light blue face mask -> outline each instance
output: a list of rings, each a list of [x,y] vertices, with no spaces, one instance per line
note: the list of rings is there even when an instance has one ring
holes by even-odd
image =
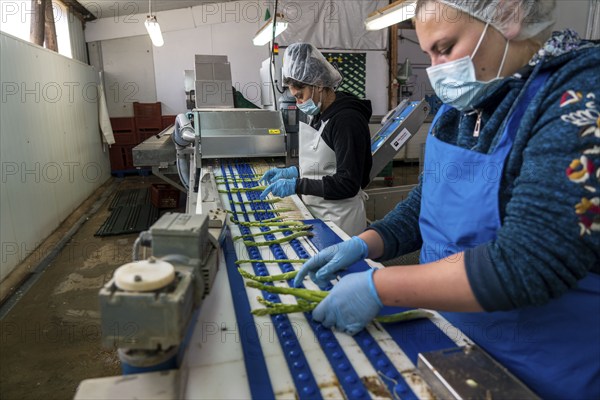
[[[312,97],[308,100],[300,104],[297,104],[298,109],[308,115],[312,116],[316,115],[320,112],[321,104],[321,100],[317,105],[313,102]],[[313,88],[313,95],[314,93],[314,86]]]
[[[466,56],[460,59],[435,66],[427,68],[427,72],[432,86],[436,94],[442,102],[462,111],[466,110],[480,95],[490,90],[501,80],[500,75],[505,62],[509,46],[509,41],[507,40],[504,53],[498,73],[495,79],[485,82],[481,82],[476,79],[475,67],[472,59],[478,50],[489,26],[489,22],[485,27],[483,32],[475,49],[471,56]]]

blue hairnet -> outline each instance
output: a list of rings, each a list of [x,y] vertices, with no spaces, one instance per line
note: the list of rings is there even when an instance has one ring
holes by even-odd
[[[284,78],[290,78],[302,83],[313,86],[336,88],[341,83],[342,79],[340,74],[324,57],[314,46],[308,43],[295,43],[286,48],[283,60],[282,73]]]
[[[522,40],[532,38],[539,38],[545,40],[550,34],[551,28],[555,22],[554,13],[556,3],[555,0],[461,0],[432,0],[457,9],[493,26],[508,39]],[[427,1],[419,1],[418,7],[422,7]]]

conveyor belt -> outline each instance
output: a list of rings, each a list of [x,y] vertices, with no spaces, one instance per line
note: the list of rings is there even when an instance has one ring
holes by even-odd
[[[309,313],[305,313],[303,325],[309,326],[315,343],[307,349],[302,345],[306,343],[292,327],[299,316],[278,315],[267,317],[255,317],[255,322],[270,318],[276,334],[297,398],[320,398],[328,393],[327,389],[335,388],[347,398],[399,397],[407,399],[422,397],[426,390],[418,384],[419,378],[412,373],[418,352],[451,347],[456,344],[441,331],[430,320],[414,321],[387,326],[373,325],[352,337],[332,331],[313,321]],[[323,248],[340,241],[339,237],[320,220],[303,221],[314,226],[315,235],[310,241],[304,238],[292,240],[288,245],[271,245],[268,250],[254,246],[240,246],[229,241],[228,246],[235,251],[235,257],[228,251],[227,267],[232,293],[239,294],[243,288],[244,281],[237,271],[236,259],[298,259],[305,258]],[[272,204],[264,203],[238,204],[244,201],[257,200],[259,192],[232,192],[239,188],[249,188],[258,186],[255,176],[260,171],[245,163],[221,165],[220,176],[227,191],[223,196],[223,202],[242,221],[248,222],[276,217],[275,212],[247,213],[258,210],[275,210]],[[265,397],[275,397],[279,390],[269,373],[269,356],[264,354],[271,349],[262,349],[261,355],[256,348],[258,335],[255,331],[241,337],[252,396],[256,398]],[[254,300],[257,289],[246,289],[246,297],[237,295],[234,300],[238,325],[249,326],[252,309],[262,307]],[[273,263],[253,262],[250,267],[244,263],[243,268],[256,275],[262,276],[292,271],[295,267],[289,263]],[[252,228],[230,223],[232,235],[270,231],[268,227]],[[397,356],[393,361],[388,355],[389,349],[397,346],[404,350],[405,363],[398,362]],[[262,292],[264,298],[274,303],[295,301],[279,295]],[[354,272],[370,268],[364,261],[351,267],[348,272]],[[290,231],[263,236],[266,241],[290,235]],[[399,309],[385,307],[384,314],[399,312]],[[324,361],[327,365],[314,363],[310,358]],[[429,339],[422,337],[421,332],[429,332]],[[256,366],[257,362],[266,362],[265,366]],[[286,283],[276,283],[283,286],[291,285],[291,281]],[[388,337],[387,341],[382,341],[380,337]]]

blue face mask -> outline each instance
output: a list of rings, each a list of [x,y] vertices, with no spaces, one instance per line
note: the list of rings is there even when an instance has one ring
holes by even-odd
[[[313,116],[319,114],[321,105],[321,100],[317,105],[313,102],[312,97],[308,100],[300,104],[297,104],[298,109],[304,113],[308,115]],[[313,95],[314,93],[314,87],[313,89]]]
[[[496,78],[486,82],[481,82],[476,79],[475,67],[472,59],[482,42],[489,25],[488,22],[472,55],[456,60],[435,66],[427,68],[427,72],[432,86],[436,94],[442,102],[462,111],[466,110],[482,94],[493,89],[493,88],[500,80],[500,74],[505,62],[509,45],[509,41],[507,41],[502,61]]]

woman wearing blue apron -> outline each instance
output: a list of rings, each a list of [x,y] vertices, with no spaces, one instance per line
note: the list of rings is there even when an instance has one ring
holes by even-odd
[[[544,398],[600,399],[600,46],[580,39],[572,30],[550,33],[553,21],[554,1],[486,1],[426,0],[417,2],[416,29],[421,48],[432,57],[432,65],[427,72],[436,93],[444,103],[434,119],[426,143],[425,162],[420,184],[407,199],[363,233],[338,246],[337,253],[326,249],[304,265],[295,283],[299,285],[307,274],[321,284],[361,258],[388,260],[421,248],[420,265],[395,267],[348,274],[335,285],[330,295],[313,311],[313,319],[353,335],[373,319],[384,305],[439,309],[444,317]]]

